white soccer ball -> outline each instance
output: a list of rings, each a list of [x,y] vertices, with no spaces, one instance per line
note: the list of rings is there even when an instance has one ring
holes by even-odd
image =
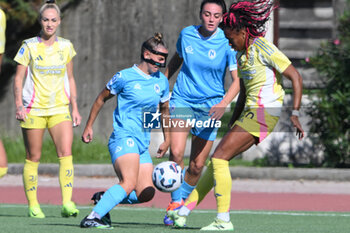
[[[181,167],[176,163],[171,161],[168,161],[160,163],[156,166],[155,165],[152,176],[153,183],[157,189],[163,192],[170,192],[174,191],[180,187],[183,182],[183,176]]]

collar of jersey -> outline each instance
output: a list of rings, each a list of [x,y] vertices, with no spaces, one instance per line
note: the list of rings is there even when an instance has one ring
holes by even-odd
[[[140,69],[138,68],[137,64],[134,64],[133,69],[142,76],[147,79],[150,79],[154,76],[149,75],[145,73]]]
[[[217,30],[216,29],[215,33],[208,37],[205,37],[200,34],[199,29],[201,26],[202,25],[195,25],[195,32],[198,36],[200,39],[205,40],[210,40],[216,37],[216,34],[217,36],[219,30],[218,30],[220,28],[217,28]]]
[[[40,36],[37,36],[37,38],[38,42],[44,46],[45,47],[50,47],[55,46],[56,42],[58,42],[58,37],[56,36],[55,42],[50,46],[46,46],[43,42]]]

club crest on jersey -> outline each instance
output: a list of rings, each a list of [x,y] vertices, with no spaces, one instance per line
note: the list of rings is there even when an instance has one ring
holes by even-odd
[[[61,51],[58,51],[59,56],[61,61],[65,60],[64,59],[63,51],[59,50]]]
[[[193,54],[193,47],[190,45],[186,47],[185,50],[186,53]]]
[[[208,56],[210,59],[214,59],[216,56],[216,51],[212,49],[210,51],[209,49]]]
[[[160,86],[157,84],[155,84],[154,87],[155,92],[158,93],[160,92]]]
[[[130,138],[126,140],[128,141],[126,142],[128,147],[134,147],[134,140]]]

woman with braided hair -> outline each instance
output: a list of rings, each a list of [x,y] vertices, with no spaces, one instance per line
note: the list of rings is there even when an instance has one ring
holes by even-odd
[[[113,131],[110,137],[108,145],[111,158],[112,164],[119,179],[119,183],[109,188],[98,202],[91,213],[82,220],[80,224],[81,228],[111,228],[111,223],[107,216],[109,211],[119,204],[133,204],[151,201],[155,193],[155,189],[152,182],[152,173],[153,169],[152,160],[148,150],[150,139],[150,128],[145,128],[143,122],[143,117],[145,112],[156,113],[151,115],[159,117],[157,108],[159,104],[162,116],[169,116],[168,101],[170,100],[168,78],[159,71],[159,67],[165,67],[168,51],[166,47],[161,33],[156,33],[155,35],[144,42],[141,48],[141,62],[129,68],[116,73],[99,94],[92,107],[82,137],[83,142],[90,143],[93,139],[93,131],[92,127],[95,120],[104,103],[113,97],[117,96],[117,106],[113,114]],[[165,141],[160,145],[158,152],[162,157],[168,148],[170,143],[168,131],[164,130],[164,137]]]
[[[213,186],[217,204],[217,216],[215,221],[200,230],[234,230],[229,213],[232,182],[229,167],[229,162],[232,158],[264,140],[276,125],[280,115],[284,96],[284,91],[281,84],[282,75],[292,81],[293,91],[293,110],[290,119],[296,130],[296,134],[299,139],[304,138],[304,132],[298,119],[302,93],[302,78],[286,56],[263,37],[265,33],[265,24],[269,19],[269,15],[276,6],[273,2],[266,0],[259,0],[254,2],[242,1],[233,3],[223,19],[223,29],[231,47],[238,51],[237,55],[238,75],[241,79],[241,90],[239,100],[232,120],[233,126],[220,142],[211,158],[211,163],[183,207],[176,211],[170,211],[169,216],[173,219],[175,227],[184,227],[188,215],[203,199]]]

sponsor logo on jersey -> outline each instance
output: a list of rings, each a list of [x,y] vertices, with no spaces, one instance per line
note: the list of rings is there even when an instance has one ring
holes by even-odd
[[[22,47],[19,52],[20,55],[23,55],[25,50],[23,47]]]
[[[115,150],[115,153],[117,153],[121,151],[122,149],[122,147],[121,146],[117,146]]]
[[[42,59],[41,55],[40,55],[36,57],[35,61],[43,61],[43,57]]]
[[[113,82],[117,81],[115,80],[122,77],[122,74],[119,72],[117,73],[113,76],[111,81]]]
[[[142,89],[140,84],[138,83],[137,82],[134,86],[134,89],[141,90]]]

